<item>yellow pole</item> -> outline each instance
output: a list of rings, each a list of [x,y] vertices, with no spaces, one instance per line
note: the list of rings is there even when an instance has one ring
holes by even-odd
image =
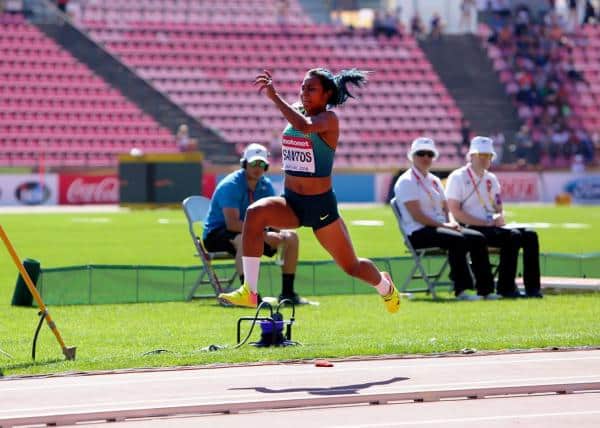
[[[60,345],[67,360],[75,360],[76,347],[66,347],[64,342],[42,299],[37,290],[27,271],[26,271],[9,239],[1,225],[0,226],[0,236],[25,282],[29,290],[36,301],[41,312],[43,313],[50,329],[51,329]]]

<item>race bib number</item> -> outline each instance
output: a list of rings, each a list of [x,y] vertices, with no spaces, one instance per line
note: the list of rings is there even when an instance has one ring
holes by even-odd
[[[315,173],[315,164],[313,147],[312,142],[309,138],[304,137],[288,136],[284,135],[282,143],[282,159],[283,169],[286,171],[290,171],[310,173]]]

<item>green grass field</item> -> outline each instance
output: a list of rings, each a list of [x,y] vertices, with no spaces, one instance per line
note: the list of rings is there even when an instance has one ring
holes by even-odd
[[[399,315],[387,315],[377,295],[319,297],[322,306],[299,308],[293,337],[305,346],[290,349],[255,349],[251,347],[206,354],[197,350],[210,344],[232,344],[235,340],[235,325],[238,317],[253,314],[251,310],[219,308],[211,301],[179,303],[50,307],[51,312],[67,344],[79,347],[75,362],[64,362],[58,344],[45,325],[40,335],[37,362],[31,362],[31,341],[37,321],[35,309],[10,307],[17,271],[4,248],[0,261],[0,349],[12,355],[12,360],[0,353],[0,370],[5,375],[159,366],[360,355],[422,353],[452,351],[464,348],[493,349],[563,346],[600,345],[600,294],[548,296],[542,300],[459,303],[453,301],[433,302],[425,297],[405,302]],[[36,258],[45,268],[84,264],[131,264],[188,266],[196,263],[183,214],[179,209],[105,213],[1,214],[1,223],[21,258]],[[547,223],[538,229],[542,252],[583,254],[600,252],[600,207],[506,206],[508,221]],[[367,257],[384,257],[404,255],[404,248],[390,207],[358,207],[342,209],[358,254]],[[319,246],[309,229],[301,229],[301,260],[330,259]],[[383,222],[380,226],[363,226],[354,224],[358,219]],[[172,351],[164,354],[143,356],[144,352],[160,348]]]

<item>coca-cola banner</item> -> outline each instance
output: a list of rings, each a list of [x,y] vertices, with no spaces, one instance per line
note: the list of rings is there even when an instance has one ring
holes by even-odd
[[[75,205],[88,204],[111,204],[119,202],[119,181],[117,175],[61,175],[59,177],[59,204]]]

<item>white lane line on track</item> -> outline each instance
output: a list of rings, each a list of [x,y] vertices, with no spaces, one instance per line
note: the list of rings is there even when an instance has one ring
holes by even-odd
[[[220,400],[211,394],[211,401],[203,401],[199,402],[198,397],[183,397],[176,399],[158,398],[160,399],[147,399],[127,401],[120,400],[116,404],[114,400],[99,402],[93,402],[89,401],[84,404],[38,406],[31,408],[15,408],[8,410],[0,410],[0,419],[3,418],[13,417],[17,414],[21,415],[27,412],[59,414],[77,411],[87,411],[91,412],[116,411],[135,409],[150,409],[170,407],[182,407],[192,405],[218,405],[223,404],[223,400]],[[260,400],[249,400],[247,395],[233,395],[227,397],[226,403],[232,403],[244,401],[263,402],[272,402],[271,396]]]
[[[219,373],[211,373],[211,369],[201,369],[196,372],[192,370],[117,373],[105,375],[52,377],[44,378],[30,378],[0,379],[1,391],[46,389],[47,385],[5,387],[11,384],[15,385],[38,381],[46,383],[51,383],[53,387],[79,387],[87,384],[94,386],[129,384],[133,382],[137,384],[162,382],[167,383],[173,382],[179,377],[185,381],[200,380],[227,379],[234,375],[236,379],[247,378],[261,378],[281,375],[282,370],[293,376],[308,375],[316,375],[314,366],[307,364],[302,366],[281,364],[272,366],[258,366],[219,368]],[[502,358],[502,360],[485,360],[467,357],[443,364],[440,359],[429,361],[420,361],[414,364],[390,365],[379,365],[375,367],[378,371],[392,370],[397,373],[399,369],[411,369],[455,367],[472,367],[476,366],[518,364],[561,362],[570,362],[596,360],[600,360],[600,354],[593,356],[526,359],[527,354],[518,354],[512,359]],[[357,363],[354,361],[341,361],[336,363],[335,369],[336,377],[346,373],[372,372],[374,367],[343,367],[346,363]],[[360,362],[361,364],[383,362],[386,360],[368,360]],[[156,374],[169,373],[168,377],[162,379]],[[104,380],[98,380],[98,376],[106,376],[111,378]],[[121,375],[129,378],[122,380],[114,380]],[[252,368],[247,374],[241,373]],[[129,379],[136,376],[135,380]],[[3,385],[3,381],[9,383]]]
[[[594,410],[590,411],[559,412],[553,413],[542,413],[519,415],[505,415],[491,416],[475,417],[434,419],[428,420],[385,423],[366,424],[354,425],[346,425],[332,426],[328,428],[377,428],[394,427],[406,425],[429,425],[444,426],[450,423],[457,422],[455,423],[473,422],[486,421],[507,420],[512,419],[550,417],[569,416],[600,415],[600,410]]]
[[[100,407],[111,410],[129,409],[133,406],[142,405],[143,408],[147,408],[148,404],[157,403],[160,407],[179,406],[189,404],[199,404],[206,405],[213,404],[232,403],[242,401],[262,402],[272,400],[272,395],[290,394],[281,399],[301,399],[318,396],[318,394],[309,394],[309,390],[319,390],[319,387],[307,387],[307,391],[298,391],[290,393],[278,393],[276,388],[273,388],[273,393],[259,395],[255,392],[241,393],[232,392],[225,395],[216,395],[215,390],[204,395],[189,395],[189,391],[181,391],[182,396],[177,397],[171,392],[169,397],[162,397],[140,400],[131,400],[123,401],[122,399],[118,402],[119,408],[115,408],[114,398],[111,397],[109,401],[96,401],[90,396],[85,403],[62,405],[56,403],[47,407],[23,408],[13,408],[9,410],[0,410],[0,417],[14,414],[14,412],[43,411],[50,411],[54,413],[63,410],[88,409],[91,404],[96,408]],[[409,386],[398,388],[384,387],[372,392],[381,394],[388,393],[387,389],[393,389],[393,393],[406,393],[449,389],[458,390],[481,387],[490,384],[494,387],[522,386],[527,380],[544,380],[544,382],[526,383],[526,385],[567,384],[571,381],[582,380],[588,382],[600,382],[600,376],[592,380],[587,376],[568,376],[570,377],[552,378],[518,379],[519,383],[511,385],[510,380],[494,383],[494,381],[476,381],[464,383],[415,385],[418,389]],[[348,394],[325,394],[323,397],[327,397],[348,395]],[[356,396],[362,394],[353,390],[349,395]],[[331,387],[322,387],[323,391],[328,391]],[[365,392],[366,396],[370,392]]]
[[[14,391],[28,391],[49,389],[56,390],[69,388],[90,387],[98,388],[104,386],[129,385],[139,385],[151,383],[155,388],[157,383],[172,383],[178,379],[171,378],[167,379],[145,379],[140,381],[129,379],[120,381],[116,381],[108,379],[102,381],[90,382],[77,382],[60,385],[54,383],[36,386],[18,386],[10,388],[2,388],[1,393]],[[408,384],[407,387],[444,387],[460,385],[483,384],[491,384],[489,383],[501,384],[517,382],[539,382],[546,383],[582,379],[590,379],[590,381],[600,381],[600,373],[588,373],[584,375],[536,377],[503,379],[500,381],[493,379],[479,381],[475,380],[466,382],[448,383],[424,384]],[[186,382],[205,381],[215,379],[219,379],[219,377],[209,377],[195,376],[179,380]],[[249,376],[252,380],[263,382],[259,385],[264,387],[265,383],[263,380],[265,375],[260,373],[260,376],[255,375]],[[273,386],[272,389],[300,388],[303,386],[285,384],[283,385]],[[352,381],[354,385],[367,382],[371,382],[374,380],[357,379]],[[310,388],[323,389],[332,388],[335,386],[326,385],[322,386],[314,386]],[[384,389],[392,387],[383,385],[380,388]],[[236,380],[240,380],[240,376],[236,376]],[[339,372],[336,372],[336,377],[339,377]],[[293,373],[294,377],[299,373]],[[311,381],[308,377],[307,383]]]

